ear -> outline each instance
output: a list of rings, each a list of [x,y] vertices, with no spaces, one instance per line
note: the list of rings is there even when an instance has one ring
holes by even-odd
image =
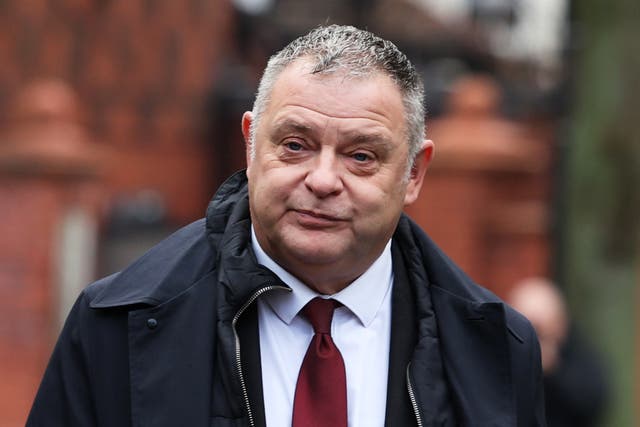
[[[422,145],[421,149],[416,157],[411,169],[406,191],[404,203],[406,206],[412,203],[417,199],[422,186],[426,171],[432,159],[434,151],[434,143],[430,140],[425,140]]]
[[[241,124],[242,132],[245,143],[245,153],[247,165],[247,168],[250,167],[251,161],[251,148],[250,129],[252,121],[253,121],[252,112],[247,111],[243,114]]]

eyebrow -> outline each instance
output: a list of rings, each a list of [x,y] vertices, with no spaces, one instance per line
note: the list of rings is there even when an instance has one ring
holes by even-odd
[[[390,143],[389,139],[385,136],[378,133],[371,133],[371,134],[351,132],[347,132],[346,134],[349,140],[355,143],[369,143],[378,145],[379,144],[386,145]]]
[[[277,123],[273,126],[272,135],[278,135],[282,133],[295,132],[297,133],[308,134],[312,133],[312,127],[291,119],[286,119]]]

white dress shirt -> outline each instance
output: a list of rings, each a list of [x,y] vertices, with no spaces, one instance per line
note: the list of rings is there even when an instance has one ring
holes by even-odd
[[[335,309],[331,330],[331,335],[345,362],[347,389],[348,427],[372,427],[384,425],[386,405],[391,321],[391,291],[393,280],[392,258],[389,241],[381,255],[366,272],[344,289],[330,297],[340,302],[343,306]],[[261,249],[252,227],[252,245],[259,263],[273,271],[281,280],[292,288],[292,292],[276,290],[267,293],[258,300],[259,333],[266,427],[291,427],[293,403],[298,373],[308,346],[314,334],[311,324],[298,313],[314,296],[329,297],[318,294],[282,268]]]

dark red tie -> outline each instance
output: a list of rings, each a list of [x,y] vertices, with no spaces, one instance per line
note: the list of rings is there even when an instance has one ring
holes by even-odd
[[[347,427],[347,411],[346,378],[344,362],[330,335],[331,325],[334,309],[340,305],[337,301],[328,299],[314,298],[303,309],[302,313],[311,323],[315,332],[302,363],[297,382],[293,410],[293,427]]]

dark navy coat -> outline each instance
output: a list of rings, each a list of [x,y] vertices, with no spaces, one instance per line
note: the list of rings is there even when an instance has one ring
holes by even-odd
[[[219,190],[208,208],[207,217],[178,231],[121,272],[98,281],[83,291],[70,313],[47,368],[26,426],[190,426],[236,427],[263,424],[259,358],[254,311],[256,298],[275,287],[285,287],[269,270],[257,265],[250,246],[250,220],[244,172],[232,176]],[[393,239],[392,254],[396,279],[392,299],[392,336],[386,425],[533,427],[545,425],[539,347],[533,328],[524,318],[464,275],[409,218],[402,216]]]

